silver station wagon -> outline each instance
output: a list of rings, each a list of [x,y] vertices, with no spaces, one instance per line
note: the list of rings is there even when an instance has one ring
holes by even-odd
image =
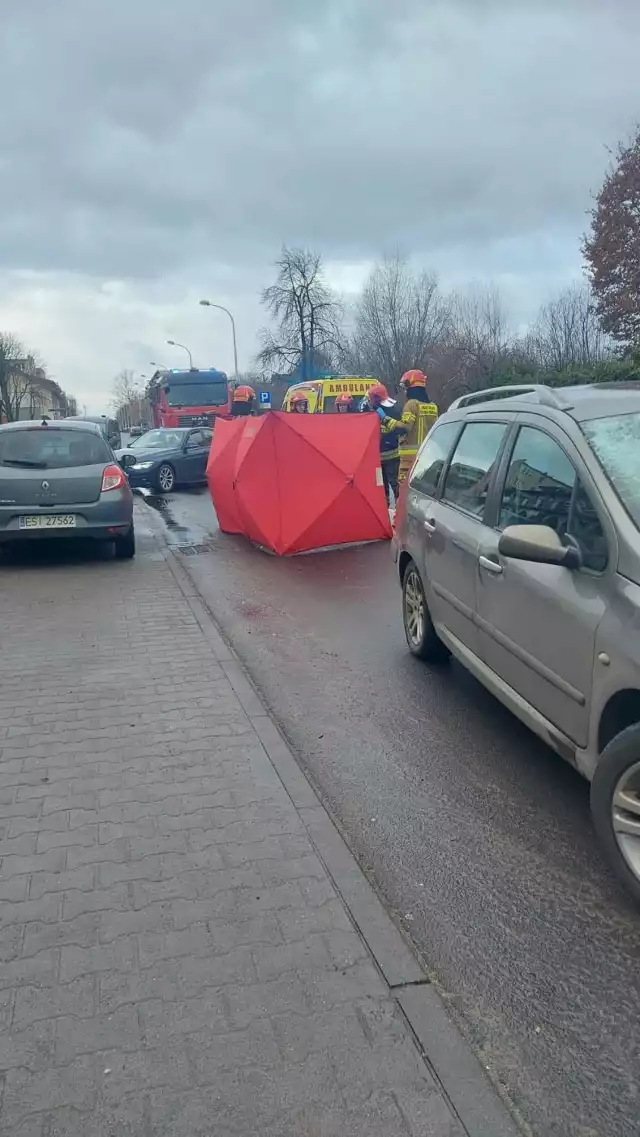
[[[416,656],[435,663],[453,655],[526,724],[591,781],[591,812],[603,849],[621,881],[640,901],[640,389],[635,385],[605,384],[557,389],[540,386],[496,388],[461,398],[434,425],[419,453],[398,506],[393,547],[402,586],[404,628],[409,649]]]

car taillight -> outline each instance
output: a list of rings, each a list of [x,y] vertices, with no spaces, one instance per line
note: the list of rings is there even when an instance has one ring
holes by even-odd
[[[120,488],[126,485],[126,479],[123,471],[121,467],[115,464],[110,464],[104,469],[101,490],[102,493]]]

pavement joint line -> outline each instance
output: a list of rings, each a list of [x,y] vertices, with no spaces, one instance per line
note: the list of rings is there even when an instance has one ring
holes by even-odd
[[[406,990],[417,987],[426,986],[430,986],[432,982],[428,975],[427,977],[413,981],[402,982],[394,984],[389,984],[389,988],[394,994]]]
[[[249,720],[267,756],[292,803],[319,858],[416,1041],[420,1053],[465,1131],[475,1137],[522,1137],[522,1131],[497,1086],[447,1011],[444,1001],[365,874],[269,710],[262,701],[236,652],[227,640],[212,611],[162,531],[155,524],[150,527],[154,539]],[[214,636],[207,635],[206,624],[213,624]]]

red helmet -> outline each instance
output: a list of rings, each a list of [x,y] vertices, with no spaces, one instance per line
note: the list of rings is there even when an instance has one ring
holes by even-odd
[[[249,385],[242,385],[234,389],[232,402],[243,403],[256,399],[256,393]]]
[[[342,406],[353,407],[354,403],[353,396],[347,392],[342,392],[337,396],[336,401],[336,406]]]
[[[414,369],[406,371],[399,382],[406,389],[412,387],[419,387],[426,388],[427,381],[427,377],[420,369]]]
[[[374,385],[368,390],[367,394],[368,398],[371,403],[379,403],[388,399],[388,392],[386,388],[383,384],[379,383]]]
[[[298,405],[303,403],[307,405],[309,401],[307,392],[302,391],[298,391],[293,394],[291,398],[291,406]]]

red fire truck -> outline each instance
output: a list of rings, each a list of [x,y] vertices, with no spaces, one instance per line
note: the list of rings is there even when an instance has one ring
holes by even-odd
[[[217,417],[229,415],[231,411],[231,394],[228,379],[225,373],[214,369],[195,369],[157,371],[150,381],[147,392],[151,410],[152,419],[154,427],[168,427],[202,425],[212,425]]]

